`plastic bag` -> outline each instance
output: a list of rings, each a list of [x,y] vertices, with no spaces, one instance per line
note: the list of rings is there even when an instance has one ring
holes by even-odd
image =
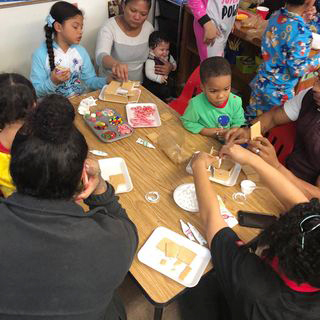
[[[242,28],[255,29],[258,27],[261,22],[260,20],[262,20],[259,16],[255,15],[251,15],[246,19],[241,21],[241,26]]]
[[[184,148],[185,138],[184,132],[182,129],[175,127],[174,129],[167,126],[163,126],[157,142],[162,151],[166,154],[171,161],[176,164],[179,164],[187,160],[190,156]]]

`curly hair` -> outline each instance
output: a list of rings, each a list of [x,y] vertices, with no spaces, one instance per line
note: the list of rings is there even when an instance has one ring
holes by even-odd
[[[159,44],[163,42],[168,43],[170,43],[170,39],[169,38],[166,34],[159,31],[154,31],[150,34],[148,44],[149,44],[149,48],[152,49],[156,48]]]
[[[18,192],[22,194],[44,199],[71,199],[78,189],[82,174],[82,171],[88,151],[88,147],[85,139],[73,123],[75,117],[74,108],[67,98],[55,94],[45,96],[34,111],[31,117],[27,119],[26,123],[14,140],[11,150],[11,155],[10,172]]]
[[[280,270],[290,279],[299,284],[306,282],[315,287],[320,288],[320,228],[305,234],[305,245],[302,249],[302,240],[303,234],[300,229],[300,222],[305,218],[311,215],[319,215],[319,219],[310,219],[306,227],[309,231],[318,223],[320,223],[320,206],[319,199],[313,199],[309,202],[296,205],[287,212],[281,215],[278,220],[262,232],[259,236],[259,246],[267,246],[268,248],[264,253],[265,260],[272,261],[274,257],[278,257]]]
[[[83,15],[82,11],[78,9],[75,5],[64,1],[60,1],[51,6],[50,14],[55,21],[61,24],[65,21],[78,15],[84,16]],[[49,62],[51,71],[55,69],[54,55],[53,44],[53,34],[57,34],[54,28],[54,24],[50,28],[47,23],[44,27],[47,49],[49,58]]]
[[[298,6],[304,5],[305,1],[306,0],[287,0],[285,1],[287,5],[288,4]]]
[[[0,75],[0,129],[2,129],[7,125],[15,122],[20,120],[24,120],[36,102],[36,95],[35,90],[31,82],[23,76],[19,74],[13,73],[4,73]]]
[[[223,57],[218,56],[214,56],[206,59],[201,63],[200,68],[200,78],[202,83],[206,83],[206,82],[209,78],[214,77],[229,75],[231,76],[232,72],[231,71],[231,67],[228,61]]]

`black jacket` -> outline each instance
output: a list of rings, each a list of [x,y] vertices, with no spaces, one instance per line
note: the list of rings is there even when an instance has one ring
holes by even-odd
[[[112,301],[115,289],[121,284],[131,264],[137,247],[138,239],[136,228],[118,202],[112,186],[108,184],[108,190],[102,195],[89,197],[86,201],[90,208],[89,212],[85,213],[82,207],[71,201],[55,200],[42,200],[16,193],[7,199],[1,199],[0,204],[0,319],[40,320],[39,319],[76,320],[120,319],[118,315],[112,314],[106,314],[106,310],[113,310]]]

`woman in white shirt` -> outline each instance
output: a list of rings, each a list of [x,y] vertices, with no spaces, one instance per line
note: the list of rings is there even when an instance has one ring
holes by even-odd
[[[153,30],[153,26],[147,21],[147,19],[151,4],[151,0],[125,0],[122,15],[110,18],[103,25],[98,35],[96,49],[96,61],[99,68],[99,74],[107,76],[112,75],[120,81],[135,80],[143,81],[143,65],[147,59],[149,51],[148,42],[149,36]]]

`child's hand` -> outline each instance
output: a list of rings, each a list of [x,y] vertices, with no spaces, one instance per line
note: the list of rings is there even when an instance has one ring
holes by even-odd
[[[204,35],[203,42],[209,46],[212,46],[214,43],[216,38],[220,36],[221,35],[220,30],[216,27],[215,23],[211,20],[206,23],[205,23],[203,27],[204,29]]]
[[[248,128],[232,128],[225,133],[224,137],[227,143],[235,143],[240,144],[247,143],[250,138],[250,129]]]
[[[223,146],[219,152],[219,156],[222,158],[230,158],[234,161],[242,165],[246,164],[250,164],[257,156],[257,155],[237,144],[230,143],[228,144]]]
[[[92,194],[100,194],[104,193],[107,189],[105,181],[102,179],[101,175],[101,171],[97,160],[92,159],[88,158],[89,159],[86,159],[82,176],[83,188],[82,192],[78,195],[76,199],[77,201],[86,199],[87,198]]]
[[[164,82],[166,85],[168,77],[169,76],[161,76],[161,81],[160,79],[162,85]]]
[[[219,138],[224,138],[225,135],[228,130],[224,128],[214,128],[213,131],[213,136]]]
[[[128,82],[128,65],[123,63],[117,63],[113,65],[112,70],[113,75],[120,81],[126,82],[127,80]]]
[[[51,73],[51,79],[54,84],[57,85],[61,84],[69,80],[71,75],[70,70],[71,69],[64,70],[66,71],[61,71],[55,68]]]
[[[262,137],[258,137],[254,140],[249,142],[249,146],[248,149],[257,154],[265,161],[275,168],[277,169],[281,166],[279,162],[274,148],[270,141],[266,138]]]
[[[200,153],[195,153],[193,156],[191,165],[193,170],[197,168],[202,168],[206,170],[207,170],[210,165],[214,162],[215,159],[216,158],[211,155],[204,152],[198,152]]]

